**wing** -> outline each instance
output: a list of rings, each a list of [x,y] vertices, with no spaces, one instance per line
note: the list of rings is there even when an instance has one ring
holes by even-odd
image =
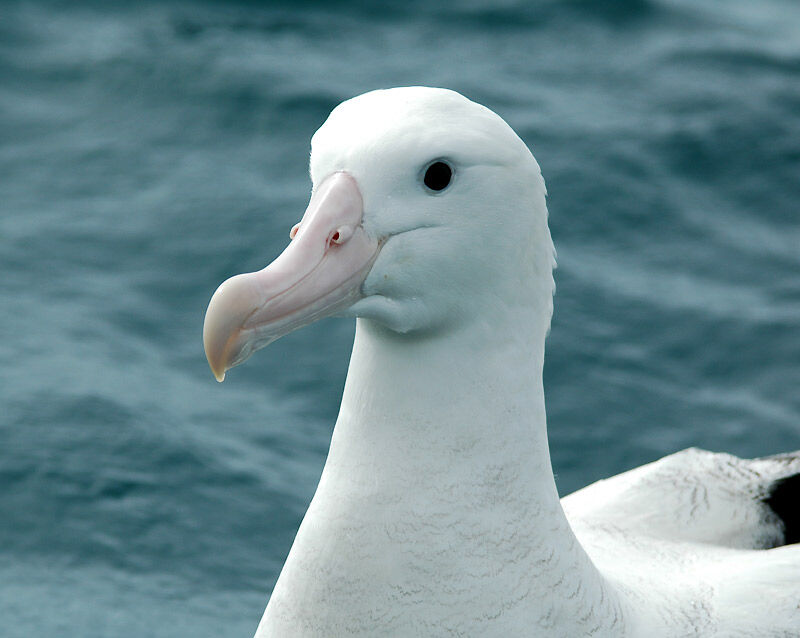
[[[630,537],[641,536],[676,542],[707,543],[728,548],[751,549],[771,548],[800,541],[800,452],[748,460],[729,455],[691,448],[619,475],[597,482],[562,499],[565,512],[579,537],[604,532]]]
[[[719,625],[716,635],[736,637],[781,638],[797,638],[800,634],[800,545],[792,545],[761,552],[741,552],[735,560],[720,562],[711,577],[718,583],[712,604],[719,613]]]

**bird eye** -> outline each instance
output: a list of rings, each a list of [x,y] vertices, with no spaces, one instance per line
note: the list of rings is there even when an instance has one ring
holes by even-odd
[[[448,187],[452,180],[453,170],[449,164],[441,160],[437,160],[428,166],[424,174],[423,181],[425,186],[432,191],[439,192]]]

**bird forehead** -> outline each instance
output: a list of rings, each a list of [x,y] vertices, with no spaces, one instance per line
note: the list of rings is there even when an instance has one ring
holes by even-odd
[[[440,158],[448,158],[465,165],[478,164],[511,164],[530,153],[510,127],[495,113],[450,90],[413,88],[370,92],[347,101],[337,107],[312,138],[311,173],[315,181],[334,170],[345,170],[360,166],[370,170],[377,166],[390,170],[419,170],[422,164]]]

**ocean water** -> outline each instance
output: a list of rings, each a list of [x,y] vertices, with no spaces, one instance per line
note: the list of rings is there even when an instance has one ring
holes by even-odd
[[[232,274],[262,267],[282,249],[308,198],[308,139],[338,101],[374,88],[421,83],[454,88],[499,112],[531,146],[547,179],[552,231],[559,255],[556,307],[545,372],[553,463],[562,493],[691,445],[753,457],[800,447],[800,4],[787,0],[713,2],[706,0],[388,2],[3,2],[0,13],[0,636],[231,638],[252,635],[321,471],[345,375],[354,324],[330,319],[282,339],[216,384],[205,363],[200,335],[206,305],[217,284]]]

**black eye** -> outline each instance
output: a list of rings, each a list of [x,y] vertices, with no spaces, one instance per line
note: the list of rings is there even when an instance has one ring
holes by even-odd
[[[449,185],[452,179],[453,172],[451,167],[446,163],[442,161],[436,161],[428,167],[424,175],[423,181],[426,187],[433,191],[442,191]]]

